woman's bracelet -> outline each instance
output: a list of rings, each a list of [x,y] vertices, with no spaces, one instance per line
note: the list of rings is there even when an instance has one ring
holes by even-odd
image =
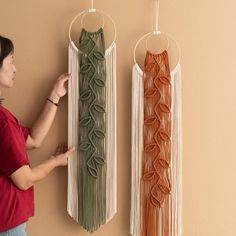
[[[58,107],[59,105],[59,104],[52,101],[51,99],[47,98],[47,100],[53,104]]]

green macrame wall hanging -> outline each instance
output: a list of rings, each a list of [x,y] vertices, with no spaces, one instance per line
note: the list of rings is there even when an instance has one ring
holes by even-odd
[[[117,187],[116,166],[116,46],[115,41],[105,50],[105,44],[103,26],[95,32],[89,32],[83,27],[81,31],[78,46],[72,41],[70,36],[73,23],[81,16],[89,12],[99,12],[93,8],[78,14],[71,23],[69,33],[70,40],[69,49],[69,71],[72,75],[72,79],[69,81],[68,96],[68,142],[69,146],[73,145],[77,147],[77,151],[72,158],[69,159],[68,168],[68,200],[67,209],[70,216],[89,232],[93,232],[106,223],[115,215],[117,206],[116,199]],[[113,20],[107,15],[112,22],[115,28]]]

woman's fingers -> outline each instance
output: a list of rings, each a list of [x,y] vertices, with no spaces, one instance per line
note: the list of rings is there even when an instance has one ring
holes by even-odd
[[[71,78],[71,76],[72,75],[68,74],[63,78],[62,77],[63,82],[65,82]]]
[[[69,150],[65,152],[66,157],[67,156],[69,156],[75,151],[75,147],[72,147],[68,149]]]
[[[66,82],[71,76],[69,73],[66,73],[62,74],[59,78],[59,80],[63,81],[61,82]]]
[[[62,144],[58,145],[56,153],[54,155],[59,157],[60,155],[63,160],[65,156],[67,158],[75,151],[75,147],[72,147],[68,149],[67,146],[67,144],[63,143],[65,144]]]
[[[68,157],[75,151],[75,147],[67,148],[67,144],[61,144],[59,145],[58,145],[56,153],[52,156],[51,157],[51,158],[55,158],[55,160],[56,160],[58,164],[56,165],[61,166],[66,166],[68,163]]]

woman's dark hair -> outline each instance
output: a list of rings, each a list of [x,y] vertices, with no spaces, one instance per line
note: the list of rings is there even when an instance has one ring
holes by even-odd
[[[3,37],[0,34],[0,68],[2,67],[3,61],[10,53],[14,52],[14,46],[11,40],[7,38]],[[0,97],[0,105],[2,105],[4,99]]]
[[[3,61],[10,53],[14,52],[14,46],[11,40],[7,38],[3,37],[0,34],[0,68],[1,68]]]

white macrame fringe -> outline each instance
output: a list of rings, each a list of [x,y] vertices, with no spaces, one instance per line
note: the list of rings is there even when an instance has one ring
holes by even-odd
[[[117,155],[116,138],[117,134],[116,125],[116,45],[114,42],[106,51],[105,55],[106,63],[106,79],[107,83],[106,92],[106,102],[107,100],[106,107],[106,122],[107,120],[106,127],[106,158],[107,165],[106,180],[106,222],[110,221],[113,218],[117,211]]]
[[[182,95],[181,90],[182,92],[181,83],[181,68],[179,63],[171,73],[172,93],[172,152],[171,164],[172,174],[172,192],[171,196],[172,208],[172,236],[179,236],[183,234],[183,194],[182,181],[183,183],[182,176],[182,106],[181,99]]]
[[[132,74],[132,162],[132,170],[131,201],[131,212],[130,225],[131,223],[130,233],[134,236],[140,236],[141,214],[141,204],[140,206],[141,198],[140,190],[141,184],[140,182],[141,178],[142,163],[143,143],[143,121],[144,117],[143,110],[144,102],[142,94],[144,94],[143,87],[144,89],[142,72],[138,66],[134,64]]]
[[[78,111],[79,105],[78,101],[79,91],[79,77],[78,79],[79,73],[79,68],[78,51],[73,42],[69,46],[68,51],[69,55],[69,62],[68,69],[71,74],[71,78],[68,83],[68,147],[75,146],[76,150],[68,160],[68,180],[67,203],[67,209],[68,213],[74,220],[78,222],[78,181],[77,183],[78,175],[78,151],[77,153],[78,147],[78,130],[79,122],[78,118],[79,110]]]

